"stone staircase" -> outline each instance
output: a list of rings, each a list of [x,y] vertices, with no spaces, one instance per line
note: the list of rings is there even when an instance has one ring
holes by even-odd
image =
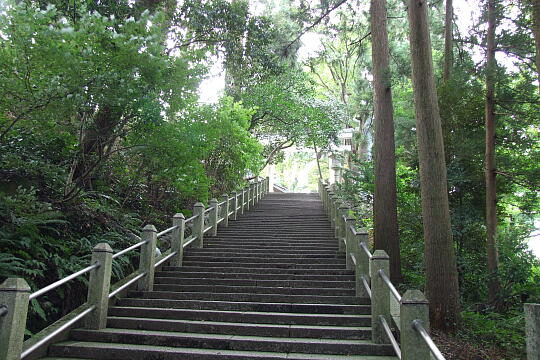
[[[318,196],[314,194],[270,193],[250,211],[230,222],[229,227],[219,229],[218,236],[206,238],[204,249],[187,248],[182,267],[167,267],[156,273],[154,291],[148,292],[133,291],[109,309],[107,328],[102,330],[77,329],[71,331],[69,340],[49,346],[49,359],[151,359],[155,360],[192,359],[260,359],[348,359],[381,360],[397,359],[390,345],[375,344],[371,340],[371,324],[369,300],[355,297],[353,272],[345,269],[345,254],[338,251],[338,244]]]

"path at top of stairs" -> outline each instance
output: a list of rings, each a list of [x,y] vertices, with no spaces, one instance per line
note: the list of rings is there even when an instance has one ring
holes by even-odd
[[[148,292],[133,291],[110,308],[107,328],[102,330],[75,329],[71,331],[69,340],[50,346],[48,359],[115,359],[138,360],[233,359],[237,360],[266,359],[344,359],[385,360],[396,359],[391,346],[371,343],[369,300],[355,297],[354,273],[345,269],[345,254],[338,251],[338,244],[318,197],[314,194],[286,194],[270,193],[237,220],[229,222],[229,227],[219,227],[218,237],[206,237],[204,249],[186,248],[182,267],[166,267],[156,273],[154,291]]]

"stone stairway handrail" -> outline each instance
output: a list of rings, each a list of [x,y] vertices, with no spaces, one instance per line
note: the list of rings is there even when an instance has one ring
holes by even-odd
[[[154,225],[145,225],[139,242],[114,254],[108,243],[97,243],[92,252],[91,265],[30,294],[30,288],[23,278],[9,278],[0,285],[0,360],[17,360],[25,358],[49,345],[59,335],[84,320],[86,328],[98,330],[105,327],[109,301],[114,301],[116,296],[136,284],[139,291],[149,291],[153,289],[155,269],[168,261],[174,266],[181,266],[184,248],[193,243],[199,248],[203,247],[204,233],[212,229],[212,235],[216,236],[219,222],[226,227],[231,216],[235,221],[239,210],[242,214],[269,192],[269,178],[258,178],[240,191],[235,191],[233,198],[223,194],[224,200],[219,203],[214,198],[210,202],[211,206],[206,211],[202,203],[195,204],[194,209],[195,215],[186,220],[182,213],[174,214],[172,226],[158,233]],[[87,273],[90,273],[87,302],[24,342],[24,335],[29,301],[68,282]],[[112,260],[140,247],[139,270],[122,279],[111,293],[111,282]],[[157,260],[156,258],[156,238],[172,233],[171,248]],[[192,235],[185,240],[186,223],[192,223]],[[209,227],[204,228],[204,216],[207,212],[212,221]],[[233,211],[229,211],[231,202]],[[237,206],[240,199],[241,205]]]
[[[391,343],[399,359],[429,360],[433,357],[438,360],[446,360],[429,335],[429,314],[428,303],[423,293],[417,290],[408,290],[402,297],[389,279],[389,258],[386,252],[382,250],[377,250],[372,254],[368,247],[368,232],[364,229],[355,228],[356,219],[349,217],[351,209],[342,202],[334,192],[331,186],[319,180],[318,188],[321,199],[335,233],[340,249],[346,253],[347,269],[355,271],[357,297],[371,297],[372,340],[376,343]],[[389,326],[392,320],[400,333],[400,348]]]

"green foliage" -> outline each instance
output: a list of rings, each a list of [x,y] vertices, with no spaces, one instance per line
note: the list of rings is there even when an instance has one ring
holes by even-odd
[[[524,329],[525,325],[524,316],[522,311],[518,311],[503,315],[496,313],[482,314],[477,312],[465,311],[462,314],[462,328],[458,334],[459,337],[473,344],[480,345],[487,347],[497,347],[505,349],[505,359],[510,360],[521,360],[525,358],[525,348]]]

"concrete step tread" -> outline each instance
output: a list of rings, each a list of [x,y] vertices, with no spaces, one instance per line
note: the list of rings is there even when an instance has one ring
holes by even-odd
[[[177,332],[150,330],[107,328],[100,330],[93,330],[83,329],[71,330],[75,333],[79,334],[95,334],[99,333],[122,334],[126,335],[131,334],[150,336],[175,337],[183,338],[202,339],[236,340],[241,341],[270,342],[293,343],[303,343],[320,344],[324,343],[328,344],[345,345],[353,344],[354,345],[364,344],[369,345],[373,344],[373,342],[369,340],[352,340],[330,339],[321,339],[307,338],[291,337],[285,338],[281,337],[259,336],[232,335],[195,333],[187,332]]]
[[[313,354],[243,351],[232,350],[210,349],[185,348],[145,345],[138,345],[114,343],[88,342],[74,341],[67,341],[50,346],[54,352],[70,346],[72,351],[86,349],[93,352],[97,349],[108,351],[110,355],[109,359],[119,358],[144,359],[160,359],[164,360],[173,359],[181,359],[181,357],[173,356],[186,354],[188,356],[199,355],[214,356],[218,358],[231,359],[274,359],[315,360],[394,360],[398,358],[390,356],[343,355]]]
[[[213,314],[221,314],[226,313],[226,314],[242,316],[243,315],[260,315],[277,317],[282,316],[303,318],[307,317],[341,319],[360,318],[370,318],[370,315],[358,314],[328,314],[306,313],[271,312],[245,311],[215,310],[194,309],[180,308],[176,309],[166,309],[172,312],[184,312],[202,314],[200,313]],[[122,306],[113,306],[108,309],[115,310],[149,311],[154,310],[163,310],[158,308],[150,307]]]
[[[371,327],[357,326],[346,326],[324,325],[308,325],[286,324],[264,324],[244,322],[240,323],[238,322],[216,321],[188,320],[182,320],[160,319],[117,316],[108,316],[109,320],[129,319],[142,322],[156,320],[161,322],[180,323],[196,325],[194,324],[217,325],[215,326],[224,325],[235,325],[245,327],[285,328],[292,329],[326,330],[329,331],[345,330],[360,331],[371,331]]]

